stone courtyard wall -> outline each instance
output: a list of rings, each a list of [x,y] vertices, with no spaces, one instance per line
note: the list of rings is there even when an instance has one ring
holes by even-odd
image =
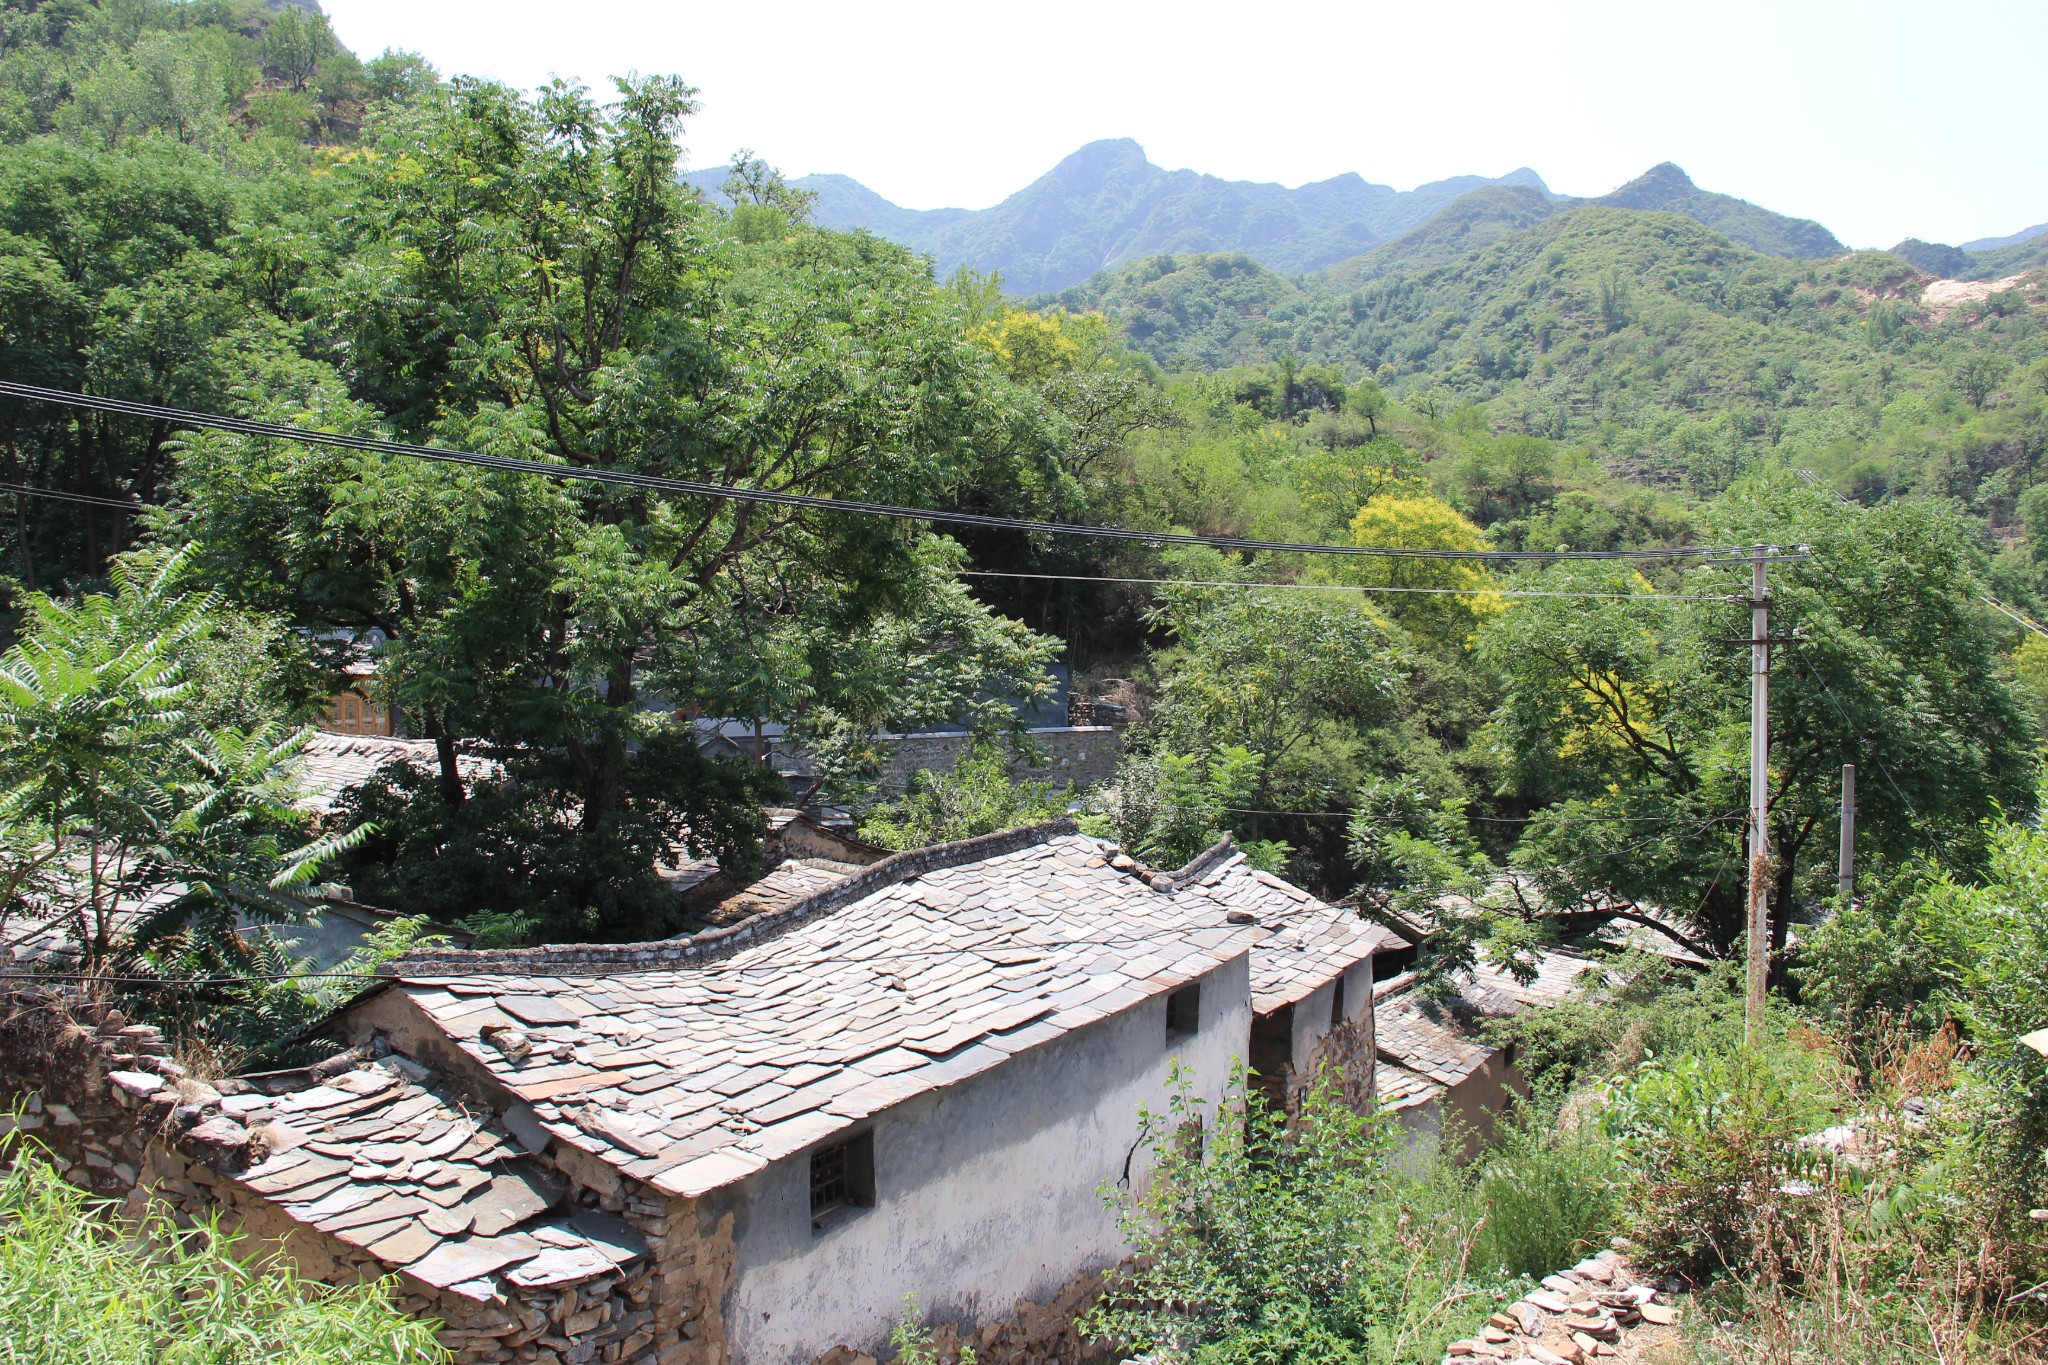
[[[248,1166],[248,1148],[209,1140],[234,1125],[222,1121],[219,1088],[186,1075],[157,1028],[131,1024],[107,1004],[52,991],[0,1001],[0,1128],[13,1129],[44,1148],[47,1159],[68,1181],[119,1203],[123,1217],[138,1221],[156,1199],[188,1227],[214,1216],[247,1239],[236,1254],[281,1255],[308,1279],[328,1283],[375,1281],[392,1273],[368,1252],[313,1228],[229,1177]],[[668,1202],[636,1193],[613,1173],[612,1190],[578,1189],[578,1200],[614,1213],[640,1230],[655,1253],[622,1272],[482,1303],[400,1276],[394,1300],[402,1312],[442,1323],[439,1339],[463,1365],[558,1362],[562,1365],[677,1365],[722,1357],[704,1353],[683,1309],[703,1306],[694,1285],[700,1250],[695,1226],[672,1228]],[[657,1341],[657,1322],[665,1313],[676,1327]],[[680,1279],[661,1272],[688,1269]]]
[[[1045,760],[1038,767],[1013,762],[1012,776],[1080,788],[1111,778],[1122,752],[1122,730],[1108,726],[1073,726],[1030,730],[1026,737]],[[878,736],[885,755],[879,782],[880,791],[888,797],[901,796],[915,772],[926,770],[943,773],[951,770],[968,747],[971,737],[963,732]]]

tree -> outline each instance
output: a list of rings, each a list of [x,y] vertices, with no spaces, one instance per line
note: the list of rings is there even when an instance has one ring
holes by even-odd
[[[1972,348],[1966,351],[1952,362],[1949,368],[1950,381],[1955,391],[1966,399],[1974,409],[1982,409],[2000,384],[2012,370],[2012,362],[2008,357],[1990,350]]]
[[[22,640],[0,660],[0,821],[18,865],[4,879],[19,887],[34,879],[42,888],[41,907],[16,902],[16,912],[41,909],[95,969],[122,955],[174,955],[207,968],[231,969],[244,953],[237,921],[289,921],[301,913],[284,893],[303,886],[356,836],[312,837],[296,801],[294,761],[311,731],[288,732],[266,719],[249,728],[194,723],[194,686],[183,660],[205,653],[219,629],[221,602],[182,584],[187,555],[142,553],[115,562],[112,595],[93,594],[71,603],[31,596]]]
[[[1162,694],[1153,723],[1162,746],[1170,752],[1205,756],[1231,746],[1241,746],[1258,760],[1257,779],[1250,796],[1258,808],[1271,808],[1282,792],[1319,794],[1337,769],[1334,755],[1323,751],[1334,725],[1354,735],[1393,716],[1406,678],[1402,655],[1383,627],[1351,602],[1304,592],[1228,587],[1167,588],[1151,620],[1172,632],[1176,644],[1157,659]]]
[[[562,464],[898,504],[923,504],[967,476],[1020,418],[989,358],[962,340],[953,302],[915,257],[875,239],[804,230],[759,243],[738,242],[676,178],[677,139],[694,92],[671,76],[619,82],[610,106],[559,82],[529,101],[500,86],[467,80],[384,113],[373,156],[351,166],[351,256],[321,294],[350,362],[347,378],[308,361],[272,367],[259,412]],[[758,791],[712,764],[653,764],[688,738],[679,710],[697,703],[771,719],[876,714],[872,671],[832,666],[833,650],[935,609],[945,562],[924,537],[893,520],[639,490],[618,490],[211,435],[193,441],[182,467],[190,496],[183,532],[202,540],[216,581],[319,628],[388,630],[376,685],[437,742],[442,803],[462,804],[455,737],[478,737],[524,770],[583,840],[582,862],[637,882],[600,847],[615,814],[631,809],[724,857],[734,846],[704,832],[729,829]],[[585,884],[567,919],[630,935],[636,898]],[[953,641],[996,643],[1000,628],[963,630],[958,613],[988,619],[965,594],[948,599]],[[994,671],[948,670],[951,706],[970,705]],[[392,856],[429,856],[435,842],[385,830]],[[440,827],[407,789],[386,809]],[[776,647],[744,668],[759,642],[796,635],[805,650]],[[502,806],[506,837],[529,825]],[[653,838],[628,840],[638,861]]]
[[[1084,825],[1093,833],[1112,838],[1138,856],[1167,869],[1183,866],[1228,834],[1249,827],[1262,766],[1260,758],[1241,745],[1231,745],[1207,757],[1169,752],[1131,755],[1120,762],[1113,782],[1097,795]],[[1262,870],[1279,872],[1292,849],[1283,841],[1251,839],[1240,844],[1250,864]]]
[[[906,850],[978,836],[1058,818],[1065,813],[1072,790],[1011,777],[1012,757],[1000,743],[985,735],[975,736],[950,770],[943,772],[919,771],[901,799],[872,808],[858,828],[861,838],[888,848]]]
[[[1484,561],[1458,558],[1375,556],[1344,559],[1330,574],[1337,581],[1384,590],[1368,596],[1369,608],[1401,624],[1420,642],[1442,653],[1461,654],[1476,627],[1502,609],[1502,600],[1492,594],[1495,582]],[[1480,530],[1451,506],[1425,490],[1410,488],[1382,492],[1360,507],[1349,523],[1352,544],[1414,550],[1440,550],[1469,553],[1489,548]]]
[[[321,62],[334,53],[337,45],[325,15],[287,2],[270,16],[264,31],[262,53],[266,65],[295,92],[303,91],[316,73]]]
[[[1796,905],[1831,889],[1840,765],[1859,765],[1859,858],[1899,861],[1936,850],[1966,866],[1983,843],[1982,822],[1995,813],[2031,811],[2034,802],[2030,727],[1999,670],[2000,628],[1979,603],[1968,523],[1953,504],[1899,501],[1871,509],[1841,503],[1785,473],[1764,471],[1737,485],[1708,512],[1709,533],[1732,543],[1810,544],[1811,559],[1773,566],[1774,632],[1799,635],[1773,662],[1769,807],[1777,878],[1771,916],[1774,945],[1781,948]],[[1514,855],[1559,905],[1659,907],[1723,946],[1734,942],[1744,921],[1743,828],[1747,796],[1747,653],[1722,643],[1742,636],[1746,617],[1721,604],[1662,600],[1632,571],[1581,566],[1548,571],[1545,586],[1617,594],[1615,601],[1525,600],[1483,630],[1480,654],[1508,683],[1495,725],[1512,786],[1523,800],[1542,802]],[[1701,566],[1686,578],[1696,596],[1738,590],[1725,567]]]

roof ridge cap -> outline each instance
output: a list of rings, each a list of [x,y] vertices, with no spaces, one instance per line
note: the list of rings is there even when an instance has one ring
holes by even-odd
[[[1154,890],[1170,893],[1186,888],[1238,851],[1229,832],[1224,832],[1216,844],[1198,854],[1186,864],[1174,872],[1158,874],[1151,880]]]
[[[914,877],[1019,851],[1079,831],[1073,818],[1064,818],[894,854],[829,887],[822,888],[778,911],[750,918],[736,925],[683,938],[624,944],[577,944],[489,950],[430,949],[416,952],[379,967],[378,976],[402,979],[505,974],[532,975],[608,975],[677,969],[716,959]]]

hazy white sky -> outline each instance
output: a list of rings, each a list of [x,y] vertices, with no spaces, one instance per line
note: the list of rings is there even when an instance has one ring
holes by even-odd
[[[1678,162],[1701,185],[1822,222],[1852,246],[1888,246],[1908,235],[1952,243],[2048,222],[2048,179],[2042,176],[2048,93],[2038,62],[2048,47],[2048,0],[1692,0],[1484,0],[1135,4],[1104,0],[1046,0],[1028,5],[884,0],[755,4],[674,0],[324,0],[339,36],[366,58],[390,46],[418,50],[440,67],[531,86],[557,74],[597,85],[614,72],[677,72],[700,89],[703,108],[688,133],[689,165],[713,165],[747,145],[792,174],[841,171],[908,207],[993,205],[1090,139],[1134,136],[1158,165],[1293,185],[1349,171],[1401,188],[1456,174],[1498,174],[1528,164],[1561,193],[1599,195],[1664,159]]]

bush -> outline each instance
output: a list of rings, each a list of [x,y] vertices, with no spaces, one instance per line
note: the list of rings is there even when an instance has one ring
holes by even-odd
[[[1085,1331],[1142,1352],[1167,1352],[1204,1362],[1257,1361],[1285,1365],[1331,1362],[1436,1362],[1450,1338],[1475,1329],[1506,1289],[1467,1272],[1483,1215],[1464,1187],[1395,1165],[1396,1135],[1384,1116],[1355,1114],[1324,1083],[1311,1088],[1292,1130],[1238,1076],[1218,1112],[1210,1113],[1181,1077],[1164,1112],[1145,1115],[1146,1146],[1155,1162],[1146,1186],[1129,1194],[1123,1226],[1137,1259],[1083,1324]]]
[[[1504,1276],[1544,1277],[1598,1250],[1618,1229],[1624,1173],[1613,1143],[1591,1123],[1560,1125],[1551,1113],[1528,1109],[1520,1121],[1503,1126],[1496,1146],[1476,1163],[1475,1195],[1486,1216],[1473,1250],[1473,1264]]]
[[[420,1365],[449,1359],[433,1335],[437,1324],[405,1318],[392,1306],[387,1285],[325,1288],[302,1283],[284,1266],[256,1267],[234,1255],[234,1239],[211,1226],[192,1233],[178,1228],[167,1209],[154,1209],[142,1230],[146,1252],[113,1225],[117,1207],[66,1184],[34,1149],[0,1138],[0,1158],[16,1158],[0,1182],[0,1361],[8,1365],[335,1365]]]
[[[1773,1228],[1798,1215],[1793,1183],[1813,1175],[1813,1149],[1795,1146],[1798,1137],[1826,1126],[1833,1116],[1812,1080],[1812,1059],[1793,1047],[1768,1044],[1754,1051],[1652,1058],[1608,1087],[1600,1122],[1633,1174],[1625,1219],[1641,1265],[1701,1282],[1722,1271],[1748,1265]]]

